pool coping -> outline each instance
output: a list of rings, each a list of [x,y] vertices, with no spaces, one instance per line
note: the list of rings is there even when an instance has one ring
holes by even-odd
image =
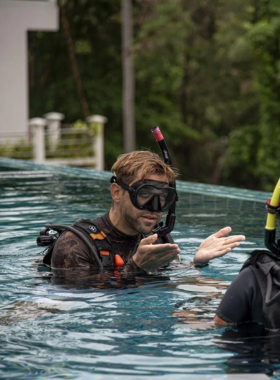
[[[213,185],[193,182],[176,180],[177,191],[182,192],[204,195],[214,197],[236,199],[256,202],[261,203],[266,202],[267,199],[271,197],[271,193],[267,192],[246,189],[227,186]],[[21,169],[25,171],[29,170],[34,171],[46,171],[57,174],[82,178],[95,179],[107,181],[111,178],[112,173],[108,171],[100,171],[93,169],[80,168],[76,167],[45,164],[31,161],[0,157],[0,166],[10,167],[12,168]]]

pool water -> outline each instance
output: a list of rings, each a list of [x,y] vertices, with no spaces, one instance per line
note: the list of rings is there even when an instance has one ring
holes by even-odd
[[[93,219],[104,214],[111,206],[109,187],[110,173],[83,169],[47,166],[34,163],[1,158],[0,163],[0,300],[0,379],[138,379],[247,379],[280,378],[278,336],[262,337],[253,329],[215,328],[211,322],[221,298],[230,282],[238,273],[249,252],[254,249],[263,247],[263,234],[266,216],[265,201],[271,194],[260,192],[190,183],[178,181],[179,199],[176,225],[172,235],[181,250],[182,265],[173,265],[158,276],[125,281],[113,276],[104,284],[95,283],[90,286],[74,286],[54,285],[49,270],[41,266],[43,252],[36,244],[36,238],[46,222],[69,224],[81,217]],[[204,238],[227,225],[231,226],[234,234],[245,234],[248,240],[224,257],[214,260],[208,267],[197,269],[189,265],[197,248]]]

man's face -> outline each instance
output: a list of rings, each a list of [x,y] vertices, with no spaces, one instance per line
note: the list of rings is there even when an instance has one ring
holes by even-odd
[[[144,234],[149,234],[153,230],[157,223],[161,220],[162,216],[162,212],[156,212],[145,210],[141,210],[134,207],[130,199],[129,193],[127,191],[123,191],[123,194],[120,201],[120,213],[127,231],[131,232],[128,234],[134,235],[139,233]],[[168,178],[164,175],[150,175],[145,178],[145,180],[152,180],[156,181],[165,182],[168,184]],[[130,186],[141,179],[137,177],[129,184]]]

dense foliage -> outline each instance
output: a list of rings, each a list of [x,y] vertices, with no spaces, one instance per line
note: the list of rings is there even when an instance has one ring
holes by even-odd
[[[161,0],[135,0],[133,4],[134,10],[134,55],[135,59],[137,148],[158,149],[149,130],[159,124],[165,135],[174,158],[174,163],[182,173],[181,179],[186,180],[271,190],[280,173],[280,153],[277,148],[280,142],[280,109],[279,105],[280,93],[280,2],[276,0]],[[118,154],[123,151],[122,130],[122,65],[121,42],[121,0],[63,0],[62,4],[70,27],[77,64],[86,100],[91,114],[105,115],[109,120],[105,128],[106,169],[109,169]],[[63,27],[56,33],[29,32],[29,45],[30,117],[39,116],[50,111],[63,112],[70,123],[85,117],[71,69],[71,63]]]

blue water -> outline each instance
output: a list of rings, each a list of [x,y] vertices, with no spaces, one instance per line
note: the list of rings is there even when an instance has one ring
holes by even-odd
[[[273,340],[262,340],[255,331],[238,331],[234,329],[215,329],[211,321],[225,289],[238,273],[249,252],[253,249],[263,247],[263,234],[266,215],[264,204],[270,194],[259,192],[182,182],[178,181],[179,200],[177,221],[173,236],[180,247],[182,261],[186,264],[190,263],[197,248],[204,238],[229,224],[235,234],[245,234],[248,240],[224,257],[215,260],[207,267],[199,270],[190,265],[174,266],[155,278],[123,282],[113,276],[103,287],[75,287],[53,285],[49,270],[40,265],[42,258],[42,250],[35,242],[39,231],[48,221],[69,224],[80,217],[94,218],[103,214],[110,208],[109,173],[90,170],[47,166],[1,158],[0,163],[0,301],[0,379],[96,379],[100,380],[141,379],[247,379],[280,378],[279,347]]]

